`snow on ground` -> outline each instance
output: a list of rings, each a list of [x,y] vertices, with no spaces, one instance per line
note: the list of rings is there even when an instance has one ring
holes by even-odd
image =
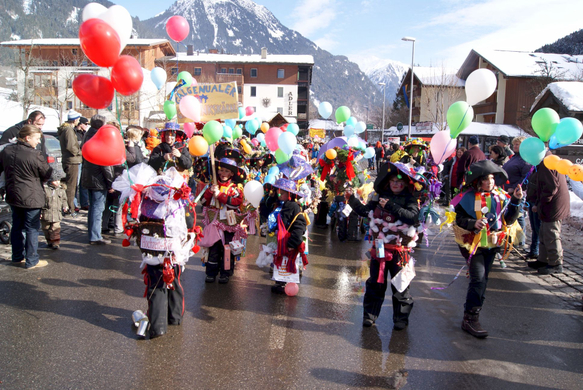
[[[583,220],[583,183],[579,182],[571,181],[573,180],[568,179],[572,189],[570,192],[570,196],[571,214],[572,217],[578,218]]]

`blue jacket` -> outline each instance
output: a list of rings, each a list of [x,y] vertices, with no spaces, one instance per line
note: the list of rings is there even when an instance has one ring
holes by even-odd
[[[527,174],[531,170],[532,165],[523,160],[519,153],[515,153],[513,157],[506,163],[501,167],[508,173],[508,183],[504,187],[505,190],[514,189],[517,185],[522,183]]]

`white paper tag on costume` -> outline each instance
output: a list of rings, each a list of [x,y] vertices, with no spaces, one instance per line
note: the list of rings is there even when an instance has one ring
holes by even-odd
[[[284,255],[280,269],[274,265],[273,272],[273,280],[281,282],[291,283],[289,282],[300,283],[299,273],[300,267],[302,267],[301,256],[297,256],[296,261],[296,273],[291,273],[286,270],[287,268],[288,257]]]
[[[384,245],[384,241],[381,239],[376,239],[375,241],[376,257],[381,259],[385,257]]]
[[[225,208],[221,208],[220,211],[219,218],[220,220],[224,220],[227,219],[226,210]]]
[[[232,226],[237,224],[235,212],[232,210],[227,210],[226,213],[226,218],[228,222],[229,225]]]
[[[391,282],[395,287],[401,293],[408,287],[410,283],[416,275],[414,268],[414,259],[411,257],[407,265],[400,270],[395,277],[391,279]]]
[[[349,217],[349,216],[352,211],[352,209],[350,205],[346,204],[343,209],[342,213],[347,217]]]

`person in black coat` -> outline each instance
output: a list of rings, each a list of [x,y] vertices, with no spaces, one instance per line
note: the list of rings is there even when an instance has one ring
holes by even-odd
[[[173,166],[180,172],[190,169],[193,163],[192,158],[189,152],[185,133],[180,130],[179,124],[171,122],[165,123],[165,128],[160,130],[161,139],[162,141],[158,146],[153,149],[148,163],[159,173]]]
[[[456,240],[460,248],[461,253],[468,263],[470,279],[466,296],[464,315],[462,325],[463,330],[478,338],[488,337],[488,332],[484,330],[479,322],[479,315],[484,302],[489,273],[496,256],[499,252],[504,238],[504,227],[512,225],[519,216],[519,205],[523,195],[521,186],[517,185],[511,199],[499,186],[506,182],[507,174],[503,169],[490,160],[483,160],[471,165],[466,177],[466,183],[470,188],[462,194],[461,199],[455,207],[456,221],[454,228]]]
[[[142,136],[142,130],[134,126],[129,126],[126,130],[126,160],[129,168],[130,168],[145,161],[142,151],[139,145],[139,141],[141,140]]]
[[[46,148],[44,135],[42,133],[42,128],[44,125],[46,117],[42,112],[37,110],[30,113],[27,119],[12,126],[5,130],[0,138],[0,145],[9,143],[11,139],[19,138],[19,131],[26,125],[32,125],[38,128],[41,132],[41,136],[40,143],[36,147],[36,149],[41,151],[46,158],[48,155]]]
[[[81,185],[88,190],[89,198],[88,225],[88,232],[89,244],[94,245],[102,245],[112,243],[102,238],[102,227],[103,213],[105,208],[107,193],[115,191],[111,188],[114,178],[114,171],[112,166],[100,166],[83,159],[81,177]],[[91,119],[90,124],[90,128],[85,135],[83,144],[89,141],[105,123],[106,119],[101,115],[94,115]]]
[[[410,259],[409,253],[417,233],[410,237],[406,235],[419,224],[419,204],[417,198],[413,195],[415,178],[404,164],[398,163],[386,163],[381,168],[374,184],[375,191],[367,204],[363,205],[354,195],[352,189],[348,189],[346,193],[348,204],[352,207],[353,211],[364,217],[369,217],[372,211],[371,228],[371,234],[376,237],[375,245],[371,251],[370,276],[366,283],[366,288],[363,305],[364,309],[363,320],[363,327],[371,327],[379,316],[385,297],[388,282],[387,273],[383,270],[388,268],[391,278],[395,277]],[[402,330],[408,326],[408,319],[414,303],[409,291],[409,285],[400,293],[391,283],[392,293],[394,330]],[[402,233],[394,233],[395,238],[389,239],[390,231],[381,234],[380,230],[374,231],[372,224],[373,219],[401,226],[408,226],[407,230]],[[385,255],[377,248],[379,239],[384,242],[383,248]]]
[[[46,266],[48,262],[44,260],[40,260],[37,252],[38,244],[38,232],[40,228],[40,218],[41,210],[45,204],[45,194],[43,188],[43,182],[49,180],[53,170],[49,165],[46,158],[40,151],[35,149],[41,141],[42,133],[38,127],[31,125],[24,125],[19,131],[16,144],[6,146],[0,154],[0,173],[4,172],[6,179],[6,201],[12,208],[12,228],[10,234],[10,238],[12,246],[12,263],[20,263],[25,259],[25,267],[28,269]]]

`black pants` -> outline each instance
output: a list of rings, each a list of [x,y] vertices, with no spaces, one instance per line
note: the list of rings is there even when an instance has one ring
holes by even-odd
[[[470,279],[467,292],[466,301],[464,306],[466,311],[475,311],[482,308],[485,298],[485,292],[487,287],[488,277],[490,271],[496,255],[500,248],[493,248],[491,249],[478,249],[471,259],[469,267],[469,275]],[[460,251],[466,260],[469,258],[469,252],[465,249],[460,247]]]
[[[163,269],[162,265],[156,266],[147,265],[146,268],[149,279],[147,291],[148,305],[148,316],[150,323],[150,335],[160,335],[166,333],[168,324],[175,325],[181,324],[184,312],[184,291],[180,281],[181,273],[181,266],[177,265],[173,266],[175,277],[172,285],[175,289],[170,289],[166,288],[162,275]]]
[[[205,269],[206,275],[209,276],[216,277],[220,273],[221,276],[229,276],[233,275],[234,271],[235,261],[235,256],[231,254],[230,259],[230,270],[224,270],[224,249],[223,244],[221,240],[218,240],[209,250],[208,260]],[[227,245],[233,240],[234,234],[229,232],[224,232],[225,240],[225,245]]]
[[[112,193],[108,192],[107,193],[105,208],[103,212],[102,223],[102,232],[106,232],[109,230],[116,230],[116,213],[112,211],[110,207],[113,206],[114,210],[119,208],[119,202],[120,192],[116,191]],[[121,212],[121,210],[117,210],[117,212]]]
[[[387,288],[387,283],[391,284],[393,309],[393,323],[402,322],[408,324],[408,319],[414,303],[409,291],[410,285],[401,293],[392,285],[388,279],[389,272],[392,278],[402,269],[396,263],[401,260],[398,253],[393,252],[393,259],[385,264],[384,283],[377,283],[379,272],[380,263],[376,260],[371,260],[370,267],[370,276],[366,283],[366,288],[363,305],[364,309],[364,318],[376,321],[380,313],[384,301]]]

